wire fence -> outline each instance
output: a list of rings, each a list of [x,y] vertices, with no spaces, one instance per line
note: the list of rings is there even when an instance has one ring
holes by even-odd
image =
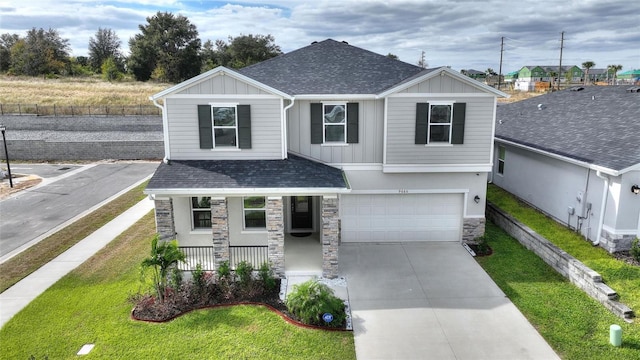
[[[155,115],[160,116],[161,112],[159,108],[153,105],[81,105],[50,105],[28,104],[4,104],[0,103],[0,115],[19,115],[42,116],[137,116],[151,116]]]

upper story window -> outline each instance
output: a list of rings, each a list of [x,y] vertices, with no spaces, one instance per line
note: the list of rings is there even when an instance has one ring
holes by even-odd
[[[199,145],[201,149],[251,149],[251,118],[250,105],[214,103],[207,105],[198,105],[198,115]]]
[[[227,146],[232,147],[237,147],[237,114],[235,105],[223,105],[219,106],[213,105],[211,107],[213,122],[213,147],[223,147]]]
[[[244,225],[245,230],[266,230],[266,201],[264,196],[254,196],[252,197],[243,197],[243,203]]]
[[[499,147],[498,145],[498,174],[502,175],[504,174],[505,160],[506,152],[505,147],[500,145]]]
[[[450,102],[434,102],[430,103],[416,103],[416,111],[415,144],[437,145],[440,144],[463,144],[466,112],[466,103]]]
[[[311,115],[311,143],[316,144],[339,145],[358,143],[359,139],[359,103],[332,102],[326,102],[322,103],[310,103]]]
[[[441,105],[431,104],[429,110],[428,143],[441,142],[450,143],[452,119],[452,104]]]
[[[331,104],[323,103],[323,116],[324,138],[324,142],[339,142],[346,143],[346,138],[347,129],[346,122],[347,124],[346,103],[335,104]]]
[[[191,197],[192,229],[211,229],[211,212],[210,197]]]

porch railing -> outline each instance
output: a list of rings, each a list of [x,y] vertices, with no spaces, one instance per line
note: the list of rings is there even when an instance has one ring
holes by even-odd
[[[179,248],[185,255],[185,263],[178,263],[178,269],[185,271],[194,270],[199,263],[204,271],[214,271],[214,250],[212,246],[180,246]],[[230,258],[229,262],[231,269],[235,269],[238,263],[242,261],[246,261],[252,265],[256,269],[260,267],[263,263],[268,262],[268,246],[229,246],[229,254]]]

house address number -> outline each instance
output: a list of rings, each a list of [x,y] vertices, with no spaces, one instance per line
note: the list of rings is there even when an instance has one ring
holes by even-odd
[[[409,193],[409,190],[407,189],[399,189],[398,192],[402,194],[406,194]]]

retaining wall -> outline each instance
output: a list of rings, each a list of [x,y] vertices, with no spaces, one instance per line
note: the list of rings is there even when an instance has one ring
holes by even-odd
[[[504,230],[510,235],[515,238],[528,249],[540,256],[543,260],[566,278],[593,298],[597,300],[616,315],[628,321],[635,316],[631,308],[618,301],[618,293],[603,282],[600,274],[591,269],[575,258],[553,244],[548,240],[515,219],[492,204],[487,202],[486,217]]]
[[[114,159],[118,160],[159,159],[164,158],[164,149],[162,127],[162,118],[158,116],[78,116],[74,117],[32,116],[0,116],[0,123],[6,127],[5,134],[10,161],[29,160],[39,161],[54,160],[93,160]],[[0,159],[5,160],[4,145],[0,137]]]

